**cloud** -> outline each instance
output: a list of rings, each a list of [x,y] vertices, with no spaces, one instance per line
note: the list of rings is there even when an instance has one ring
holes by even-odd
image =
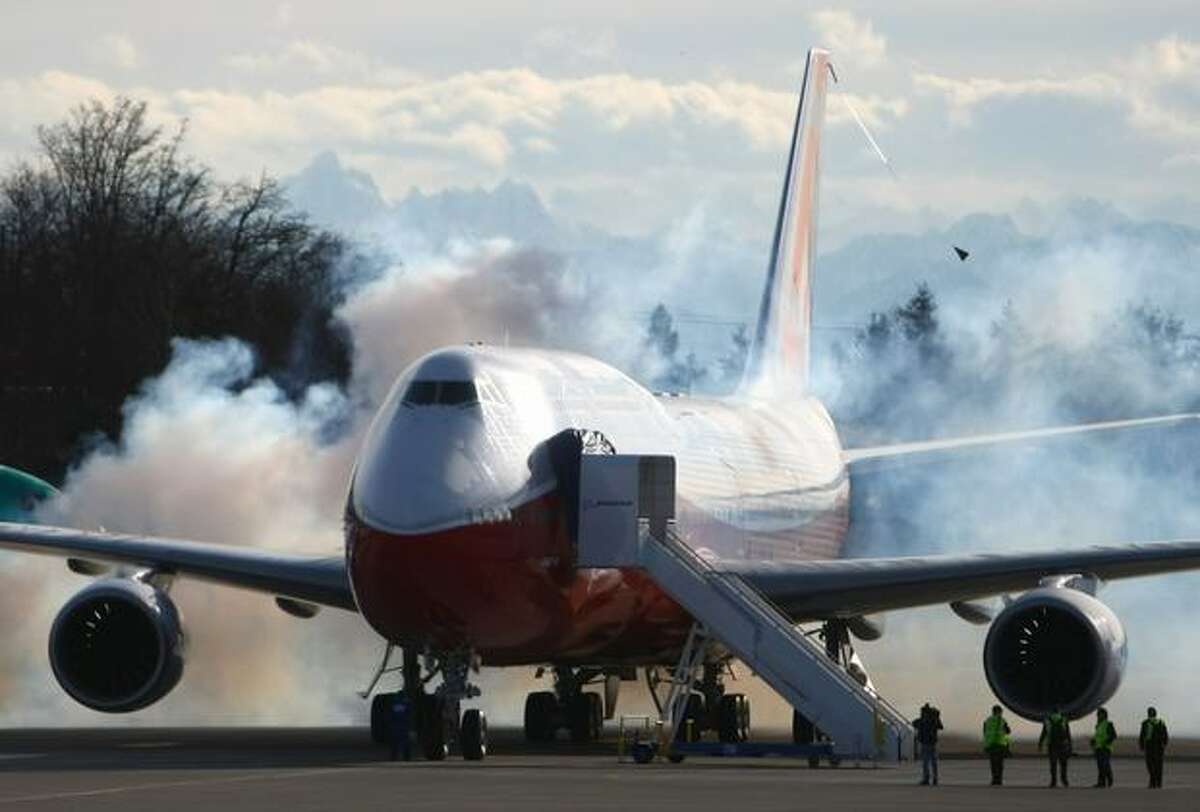
[[[1143,51],[1135,61],[1135,65],[1142,71],[1159,77],[1165,80],[1180,80],[1200,85],[1200,44],[1187,41],[1174,35],[1162,39]]]
[[[943,95],[947,102],[951,120],[958,125],[970,124],[974,108],[998,100],[1052,96],[1080,99],[1097,102],[1112,101],[1119,97],[1121,90],[1119,81],[1114,77],[1103,73],[1066,79],[1038,78],[1010,80],[990,78],[975,78],[959,79],[927,73],[918,73],[913,77],[916,90]]]
[[[587,62],[611,62],[617,57],[617,43],[615,34],[610,27],[588,32],[572,28],[546,27],[536,31],[531,38],[532,51],[537,55],[567,57],[568,61],[575,64]]]
[[[951,123],[961,126],[969,125],[977,108],[994,102],[1034,98],[1056,98],[1076,100],[1095,105],[1114,105],[1123,109],[1130,126],[1156,139],[1172,141],[1194,140],[1200,136],[1200,113],[1197,106],[1200,90],[1200,45],[1172,35],[1137,51],[1132,58],[1116,61],[1107,70],[1066,77],[1035,77],[1011,78],[977,77],[959,78],[924,72],[915,75],[914,84],[918,91],[944,97]]]
[[[283,2],[276,6],[273,17],[273,21],[275,25],[282,28],[290,26],[295,17],[295,13],[293,5],[289,2]]]
[[[1200,168],[1200,151],[1193,153],[1182,153],[1174,155],[1168,158],[1163,162],[1163,166],[1167,168]]]
[[[848,11],[827,9],[814,12],[810,16],[810,22],[816,30],[821,45],[831,50],[836,60],[864,69],[878,66],[886,57],[886,39],[875,32],[871,21],[858,19]]]
[[[60,71],[49,71],[31,79],[0,79],[0,109],[6,111],[0,122],[0,141],[7,141],[23,147],[29,142],[36,126],[60,120],[75,106],[90,99],[110,100],[116,94],[110,86],[99,80]]]
[[[842,99],[831,97],[827,102],[827,121],[831,124],[839,124],[853,120],[846,104],[852,105],[869,128],[876,129],[885,129],[907,115],[911,106],[905,98],[887,98],[876,95],[863,96],[851,93],[834,93]]]
[[[129,37],[123,34],[109,34],[104,36],[94,45],[93,52],[96,58],[100,61],[126,71],[130,71],[139,67],[140,60],[137,48]]]
[[[496,171],[510,171],[515,157],[528,154],[542,161],[557,160],[565,173],[582,171],[570,156],[591,158],[612,170],[614,156],[636,167],[672,162],[707,169],[715,162],[742,167],[749,152],[776,156],[788,146],[795,102],[794,93],[733,80],[671,82],[619,73],[601,73],[575,78],[554,78],[526,68],[457,73],[440,79],[389,73],[387,82],[357,83],[333,81],[306,89],[247,92],[234,89],[188,88],[166,91],[149,88],[119,88],[83,77],[59,72],[0,84],[0,99],[10,98],[7,108],[27,111],[19,120],[25,133],[35,124],[58,119],[70,106],[94,95],[105,99],[123,91],[149,101],[152,117],[189,119],[189,140],[207,160],[239,174],[260,172],[264,153],[290,153],[305,159],[319,149],[335,148],[348,153],[390,155],[441,160]],[[276,70],[293,61],[319,73],[370,71],[365,59],[334,49],[300,41],[276,59],[240,58],[244,70]],[[906,114],[906,101],[873,95],[857,97],[855,104],[872,127],[883,128]],[[830,104],[830,122],[836,126],[847,119],[843,110]]]
[[[234,69],[248,73],[263,74],[294,73],[298,71],[319,77],[366,78],[371,72],[370,60],[362,53],[342,49],[332,45],[307,39],[291,41],[282,51],[266,53],[241,53],[228,58],[227,64]]]

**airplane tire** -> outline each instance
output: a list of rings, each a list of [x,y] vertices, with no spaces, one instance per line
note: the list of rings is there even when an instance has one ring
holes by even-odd
[[[591,719],[591,739],[596,742],[602,737],[603,731],[604,712],[603,701],[600,695],[596,693],[587,693]]]
[[[582,693],[573,697],[570,701],[567,708],[567,720],[571,741],[577,743],[585,743],[593,740],[594,726],[592,704],[589,698],[595,695]]]
[[[526,699],[524,715],[524,733],[527,742],[545,742],[550,741],[554,738],[555,730],[554,719],[558,710],[557,699],[553,692],[531,692]]]
[[[742,702],[745,698],[739,694],[725,694],[720,697],[717,716],[718,738],[723,743],[736,743],[741,741],[742,723]]]
[[[373,697],[370,710],[370,730],[372,741],[376,744],[385,744],[388,740],[388,706],[394,694],[382,693]]]
[[[488,748],[487,733],[487,722],[485,714],[480,709],[469,709],[463,713],[460,730],[460,741],[464,759],[470,761],[480,761],[486,757]]]
[[[445,717],[445,703],[441,697],[430,695],[422,698],[419,727],[420,741],[425,759],[429,761],[440,761],[445,760],[448,754],[448,747],[446,742]]]

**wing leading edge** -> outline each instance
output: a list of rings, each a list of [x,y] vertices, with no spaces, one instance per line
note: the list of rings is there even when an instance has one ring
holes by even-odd
[[[972,600],[1036,587],[1045,578],[1058,575],[1092,575],[1108,580],[1200,569],[1200,539],[1084,548],[1070,551],[851,559],[791,563],[769,562],[727,562],[721,569],[741,576],[796,621],[846,617],[933,604]]]
[[[357,612],[343,558],[339,556],[305,556],[250,548],[150,537],[83,531],[65,528],[0,522],[0,548],[36,553],[143,567],[167,574],[179,575]]]

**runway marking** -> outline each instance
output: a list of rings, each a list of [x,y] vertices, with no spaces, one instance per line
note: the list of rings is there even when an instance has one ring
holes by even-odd
[[[42,753],[28,753],[6,754],[0,753],[0,760],[15,760],[37,758],[45,757],[48,754]]]
[[[33,795],[4,798],[0,797],[0,805],[5,804],[28,803],[97,797],[149,790],[266,781],[315,776],[326,774],[367,771],[379,768],[373,767],[336,767],[317,769],[302,769],[276,773],[235,776],[220,778],[145,783],[95,789]]]

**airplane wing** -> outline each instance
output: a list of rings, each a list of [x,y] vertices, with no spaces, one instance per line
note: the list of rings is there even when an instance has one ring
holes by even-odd
[[[843,455],[852,477],[897,467],[940,462],[957,457],[970,450],[982,451],[1019,445],[1030,445],[1091,435],[1108,434],[1133,430],[1176,427],[1200,421],[1200,415],[1196,412],[1156,417],[1104,422],[1004,433],[844,450]]]
[[[251,548],[150,537],[83,531],[58,527],[0,522],[0,548],[147,568],[166,574],[183,576],[276,595],[315,604],[357,611],[347,575],[344,559],[340,556],[305,556]]]
[[[1200,568],[1200,540],[1021,552],[945,553],[982,537],[988,546],[997,542],[995,528],[1003,525],[1018,503],[1020,515],[1063,511],[1092,512],[1128,481],[1111,482],[1089,478],[1097,459],[1109,467],[1132,471],[1135,461],[1120,456],[1132,448],[1145,449],[1138,432],[1154,431],[1158,441],[1153,455],[1165,455],[1165,448],[1192,449],[1197,441],[1194,430],[1200,414],[1182,414],[847,450],[842,454],[851,478],[851,524],[846,559],[797,563],[733,562],[726,564],[797,620],[851,616],[904,608],[977,599],[1036,587],[1044,577],[1086,573],[1106,580]],[[1134,512],[1130,526],[1112,524],[1106,528],[1115,538],[1153,534],[1159,537],[1190,536],[1197,528],[1176,526],[1161,504],[1158,511],[1148,505]],[[1054,464],[1086,447],[1099,454],[1069,468]],[[1028,451],[1043,455],[1022,466],[1018,456]],[[1193,457],[1183,464],[1190,482],[1196,468]],[[1055,480],[1069,474],[1084,481],[1064,484]],[[1030,495],[1050,491],[1053,498],[1032,501]],[[1059,526],[1039,519],[1037,527]],[[987,477],[971,477],[982,467]]]
[[[796,562],[723,562],[722,570],[738,574],[796,621],[846,617],[918,606],[971,600],[1034,588],[1046,577],[1061,575],[1092,575],[1108,580],[1200,569],[1200,540],[1177,541],[1094,547],[1065,551],[962,555],[945,555]]]

